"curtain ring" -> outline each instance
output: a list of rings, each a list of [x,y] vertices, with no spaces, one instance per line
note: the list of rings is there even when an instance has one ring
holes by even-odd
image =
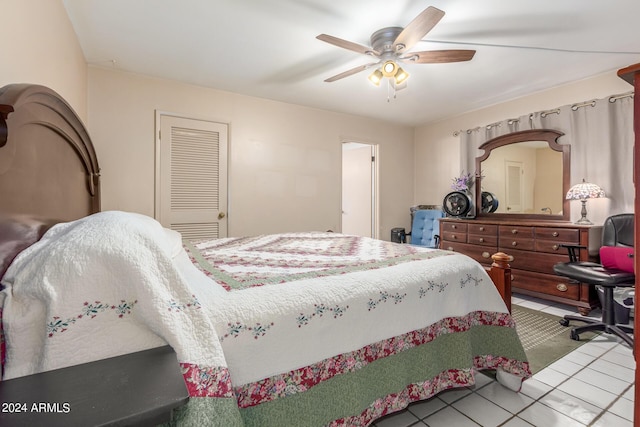
[[[579,104],[575,104],[571,106],[572,111],[577,111],[579,108],[587,106],[595,107],[596,105],[596,100],[591,100],[593,101],[581,103]]]
[[[560,114],[560,109],[553,109],[555,110],[550,110],[541,112],[540,114],[542,118],[544,118],[548,115],[553,114]]]

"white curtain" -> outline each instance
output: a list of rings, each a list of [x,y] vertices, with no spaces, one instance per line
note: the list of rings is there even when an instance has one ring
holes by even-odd
[[[483,153],[478,148],[482,143],[498,136],[517,131],[532,129],[552,129],[565,133],[557,142],[571,145],[571,185],[577,184],[584,179],[600,186],[606,192],[606,199],[592,199],[587,202],[588,218],[596,224],[602,224],[609,215],[634,211],[633,156],[634,135],[633,128],[633,95],[623,94],[577,104],[563,106],[556,109],[540,112],[461,132],[461,171],[475,171],[475,158]],[[571,221],[580,219],[580,201],[571,201]]]

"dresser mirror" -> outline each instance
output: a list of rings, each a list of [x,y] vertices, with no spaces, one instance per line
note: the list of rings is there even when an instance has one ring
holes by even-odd
[[[497,218],[512,218],[570,221],[570,203],[565,197],[570,185],[570,145],[558,144],[557,139],[564,133],[547,129],[540,129],[515,132],[491,139],[478,147],[485,152],[476,159],[476,168],[475,203],[478,217]]]

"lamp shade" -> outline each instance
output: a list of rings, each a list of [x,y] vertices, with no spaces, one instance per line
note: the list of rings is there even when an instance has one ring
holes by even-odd
[[[395,83],[397,85],[399,85],[403,83],[409,78],[409,74],[403,69],[399,66],[398,69],[394,77]]]
[[[383,79],[383,75],[381,70],[380,69],[376,69],[368,78],[374,85],[379,86],[382,79]]]
[[[381,66],[381,71],[385,78],[386,77],[393,77],[396,73],[399,67],[398,66],[393,60],[388,60]]]
[[[576,184],[570,188],[566,195],[566,200],[584,200],[594,198],[600,198],[605,197],[605,193],[598,185],[591,183],[585,182],[584,178],[582,183]]]

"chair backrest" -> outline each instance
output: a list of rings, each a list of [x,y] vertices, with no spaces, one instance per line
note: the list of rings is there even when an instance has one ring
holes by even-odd
[[[415,210],[413,220],[411,232],[411,244],[416,245],[430,247],[436,247],[437,242],[435,237],[439,232],[439,220],[444,216],[444,212],[441,210]]]
[[[619,214],[608,217],[604,222],[602,236],[602,246],[615,246],[634,247],[634,214],[627,213],[625,214]]]

